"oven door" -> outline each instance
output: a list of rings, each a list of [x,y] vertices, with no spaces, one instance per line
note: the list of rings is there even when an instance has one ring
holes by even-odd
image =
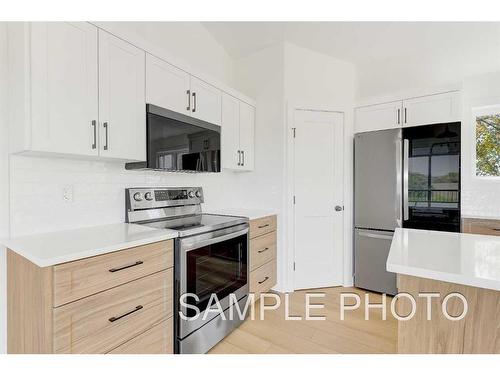
[[[176,317],[178,321],[178,338],[182,339],[220,314],[215,311],[209,312],[204,320],[204,316],[212,295],[216,295],[222,309],[226,310],[230,305],[230,295],[234,294],[236,298],[232,300],[233,303],[248,295],[248,250],[249,246],[248,231],[248,223],[190,237],[179,239],[177,248],[178,274],[176,271],[176,280],[179,292],[176,299],[177,311],[190,319],[183,319],[180,314]],[[196,310],[191,307],[184,306],[180,302],[181,298],[187,304],[194,306],[201,312],[195,320]],[[187,292],[190,296],[184,296]]]

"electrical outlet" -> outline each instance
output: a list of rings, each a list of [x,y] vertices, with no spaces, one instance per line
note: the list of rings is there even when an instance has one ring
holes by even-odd
[[[73,202],[73,186],[71,185],[67,185],[63,187],[62,192],[63,200],[68,203]]]

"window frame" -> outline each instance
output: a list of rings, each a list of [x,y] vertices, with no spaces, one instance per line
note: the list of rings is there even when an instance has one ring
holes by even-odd
[[[471,170],[472,178],[478,181],[500,181],[500,175],[496,176],[483,176],[477,175],[477,136],[476,138],[477,130],[477,123],[476,121],[477,117],[497,114],[500,115],[500,104],[496,104],[492,105],[480,106],[472,108],[471,113],[472,117],[471,136],[472,141],[471,144],[472,151]]]

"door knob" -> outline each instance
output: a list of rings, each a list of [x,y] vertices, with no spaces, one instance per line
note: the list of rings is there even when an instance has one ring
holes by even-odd
[[[343,211],[343,206],[336,205],[335,207],[335,211],[340,212],[338,211]]]

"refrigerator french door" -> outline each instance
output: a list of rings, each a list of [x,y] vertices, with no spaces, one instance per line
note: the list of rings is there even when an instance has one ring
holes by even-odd
[[[460,232],[460,123],[441,124],[406,128],[403,129],[404,170],[403,179],[403,227],[410,228],[456,232]]]
[[[356,134],[354,148],[355,152],[354,163],[355,176],[354,181],[354,199],[355,203],[354,222],[355,226],[354,239],[354,283],[357,287],[389,294],[396,294],[396,278],[394,274],[386,271],[386,262],[395,228],[402,226],[402,131],[398,129],[386,130]]]

